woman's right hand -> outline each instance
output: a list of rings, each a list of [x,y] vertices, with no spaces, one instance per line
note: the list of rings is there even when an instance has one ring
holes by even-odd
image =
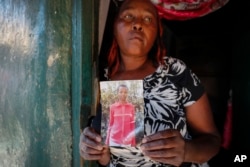
[[[80,141],[79,145],[80,153],[81,157],[86,160],[97,160],[102,165],[107,165],[109,162],[110,158],[110,154],[109,147],[105,145],[102,144],[100,135],[96,133],[94,129],[90,127],[86,127],[83,131],[80,136]]]

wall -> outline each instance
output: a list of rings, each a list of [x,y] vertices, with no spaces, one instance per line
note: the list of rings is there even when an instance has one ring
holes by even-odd
[[[72,156],[71,104],[70,90],[71,78],[71,25],[72,27],[71,15],[72,5],[70,0],[61,1],[59,0],[48,1],[44,0],[0,0],[0,103],[0,167],[50,167],[67,167],[71,166]]]

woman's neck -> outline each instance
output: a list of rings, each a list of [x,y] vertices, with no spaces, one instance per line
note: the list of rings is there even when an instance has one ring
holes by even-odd
[[[120,68],[118,71],[111,80],[131,80],[142,79],[149,75],[153,73],[156,69],[153,64],[152,61],[146,58],[123,58],[122,61]]]
[[[149,61],[147,58],[148,57],[142,57],[132,58],[124,57],[123,56],[122,61],[119,71],[120,72],[136,71],[140,69],[144,68]]]

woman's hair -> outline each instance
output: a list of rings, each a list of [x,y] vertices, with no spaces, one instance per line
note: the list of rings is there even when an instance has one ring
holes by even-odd
[[[164,59],[163,59],[166,55],[166,50],[162,40],[163,34],[163,28],[160,16],[159,16],[157,12],[157,34],[156,39],[148,55],[149,57],[149,59],[151,59],[154,65],[157,66],[160,64],[162,64]],[[120,52],[118,44],[113,34],[113,40],[110,49],[108,53],[108,73],[109,71],[108,77],[110,78],[119,70],[120,62],[121,64]],[[118,15],[119,11],[117,11],[116,16],[116,17],[114,20],[114,25]],[[114,30],[114,27],[113,28]]]

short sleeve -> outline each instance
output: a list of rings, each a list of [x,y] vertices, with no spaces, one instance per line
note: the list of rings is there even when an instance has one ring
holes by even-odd
[[[188,106],[192,104],[200,98],[204,93],[205,92],[204,87],[201,82],[200,80],[195,73],[193,73],[189,68],[185,68],[187,69],[184,72],[184,78],[183,82],[184,82],[183,90],[182,90],[184,94],[183,102],[184,106]]]
[[[181,98],[182,103],[184,106],[188,106],[192,104],[196,101],[204,94],[205,90],[200,80],[195,73],[193,73],[191,69],[187,67],[185,63],[182,60],[174,58],[168,58],[167,60],[167,64],[169,67],[169,73],[172,75],[169,75],[169,78],[174,85],[179,89],[182,99]]]

